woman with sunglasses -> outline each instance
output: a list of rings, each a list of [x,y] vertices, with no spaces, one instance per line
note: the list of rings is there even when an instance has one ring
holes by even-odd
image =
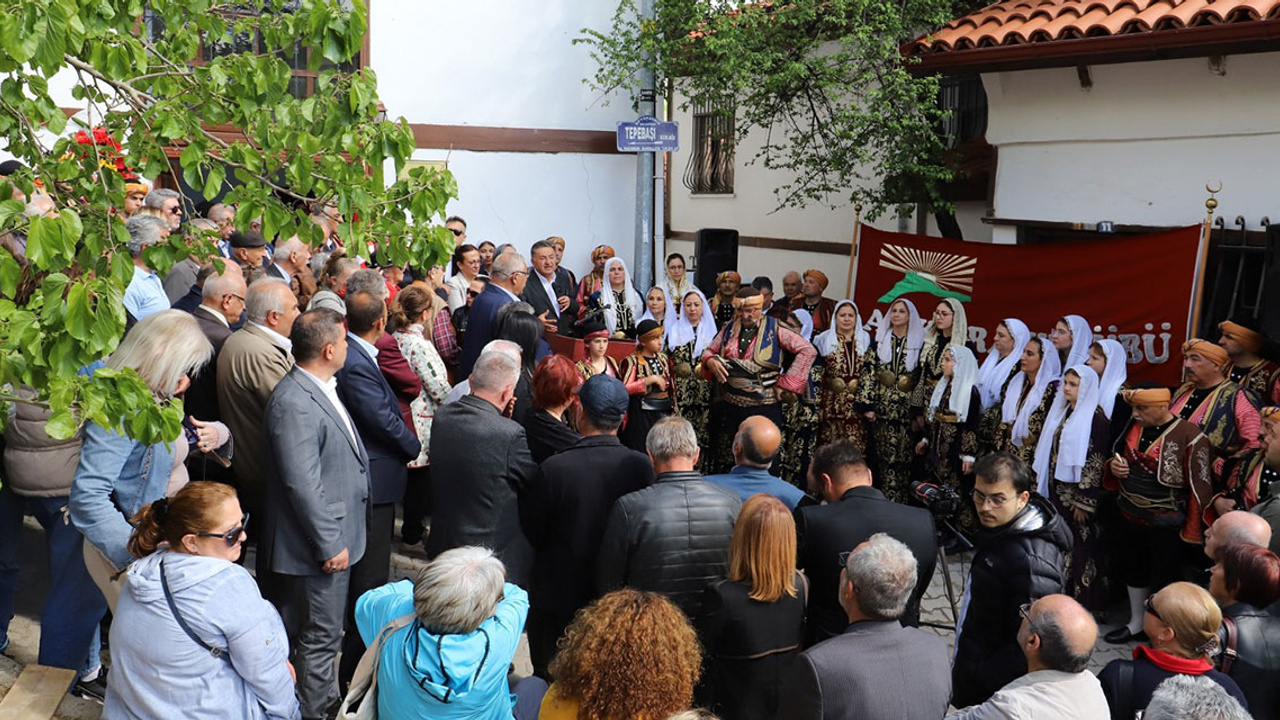
[[[129,567],[128,580],[119,600],[111,630],[112,673],[105,700],[104,718],[244,718],[255,720],[298,717],[299,709],[285,628],[275,608],[261,597],[255,579],[235,561],[240,557],[247,521],[233,488],[216,482],[193,482],[170,497],[145,505],[131,520],[137,525],[127,544],[136,561]]]
[[[1112,720],[1130,720],[1137,711],[1145,709],[1157,685],[1167,678],[1176,675],[1206,676],[1220,685],[1247,709],[1247,700],[1234,680],[1214,668],[1210,657],[1218,651],[1218,635],[1223,615],[1212,596],[1203,588],[1188,582],[1174,582],[1146,599],[1143,630],[1151,644],[1135,647],[1133,660],[1114,660],[1101,671],[1099,678],[1110,707]]]

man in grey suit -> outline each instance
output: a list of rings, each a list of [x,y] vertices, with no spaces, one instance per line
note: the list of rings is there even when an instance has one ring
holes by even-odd
[[[848,554],[840,580],[839,599],[851,622],[846,632],[809,648],[798,657],[789,682],[790,696],[783,702],[779,713],[783,720],[940,720],[946,712],[951,694],[948,650],[943,639],[914,628],[904,628],[899,622],[916,583],[917,561],[908,546],[884,533],[876,533]]]
[[[284,617],[294,655],[303,718],[325,717],[339,698],[333,669],[341,638],[350,567],[364,556],[369,490],[368,457],[353,424],[336,391],[335,373],[344,366],[348,345],[341,315],[329,309],[319,309],[306,312],[294,322],[291,337],[296,366],[278,383],[267,405],[265,419],[270,451],[265,521],[260,542],[257,568],[288,580],[272,583],[265,589]]]

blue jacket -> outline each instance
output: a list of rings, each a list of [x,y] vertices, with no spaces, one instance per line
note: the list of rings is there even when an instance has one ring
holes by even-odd
[[[272,720],[298,718],[300,711],[286,663],[290,651],[283,624],[274,607],[262,598],[254,580],[243,567],[221,559],[161,551],[134,562],[117,606],[111,632],[112,676],[123,681],[109,683],[103,715],[106,720],[162,718]],[[190,629],[208,645],[227,650],[231,661],[213,657],[182,630],[166,602],[160,579],[161,560],[175,604]]]
[[[498,310],[503,306],[516,300],[511,294],[491,282],[473,301],[468,317],[467,330],[464,336],[462,352],[459,361],[460,377],[468,377],[484,346],[494,339],[496,331],[496,322]]]
[[[428,719],[437,720],[511,720],[516,697],[508,689],[507,675],[522,633],[529,607],[528,594],[517,585],[505,583],[503,597],[492,616],[475,631],[465,635],[435,635],[416,621],[390,635],[382,649],[378,677],[378,717],[400,720]],[[374,643],[379,632],[390,621],[414,611],[412,580],[401,580],[367,592],[357,600],[355,616],[360,635],[367,645]]]
[[[72,521],[90,543],[100,550],[120,570],[134,560],[127,550],[127,543],[133,529],[128,520],[144,506],[164,496],[174,461],[172,448],[163,443],[148,446],[137,442],[120,433],[105,429],[88,421],[84,427],[84,438],[79,461],[70,492],[69,508]]]
[[[763,493],[771,495],[782,501],[792,512],[805,494],[798,488],[772,475],[766,469],[741,466],[736,466],[727,474],[705,476],[705,480],[738,492],[744,502],[753,495]]]
[[[407,426],[400,412],[399,402],[376,362],[350,334],[345,366],[337,372],[337,393],[348,413],[368,455],[370,480],[370,504],[396,503],[403,498],[407,482],[407,463],[420,455],[421,447],[416,432]]]

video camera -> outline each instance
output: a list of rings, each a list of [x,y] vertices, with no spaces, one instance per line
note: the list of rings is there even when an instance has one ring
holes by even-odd
[[[909,486],[912,494],[937,518],[948,519],[955,517],[961,507],[962,499],[958,492],[952,488],[922,481],[912,481]]]

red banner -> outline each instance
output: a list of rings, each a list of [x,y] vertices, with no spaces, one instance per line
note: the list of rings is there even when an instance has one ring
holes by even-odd
[[[965,303],[970,336],[979,350],[979,363],[989,349],[996,326],[1005,317],[1023,320],[1034,333],[1047,337],[1057,319],[1068,314],[1080,315],[1090,322],[1096,337],[1116,338],[1128,350],[1129,378],[1176,385],[1181,379],[1181,347],[1189,335],[1201,231],[1200,225],[1141,236],[1040,245],[996,245],[881,231],[866,225],[862,226],[853,297],[869,325],[876,328],[890,300],[902,295],[913,301],[926,322],[940,297],[956,297]]]

